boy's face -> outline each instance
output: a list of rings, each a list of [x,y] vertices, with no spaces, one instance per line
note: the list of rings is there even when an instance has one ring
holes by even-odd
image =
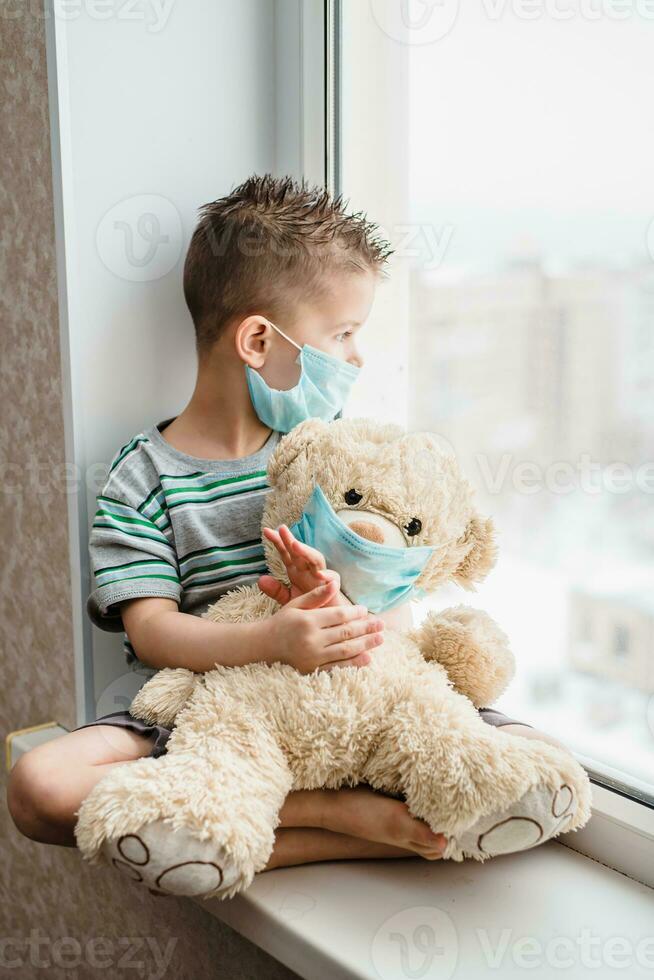
[[[373,303],[377,280],[373,273],[367,272],[334,277],[326,295],[319,300],[300,304],[293,322],[274,324],[300,346],[306,344],[361,368],[363,360],[357,348],[357,334],[367,319]],[[265,362],[259,370],[262,376],[271,387],[285,390],[295,385],[299,377],[299,367],[295,362],[298,356],[298,350],[275,331],[271,330],[272,336]]]

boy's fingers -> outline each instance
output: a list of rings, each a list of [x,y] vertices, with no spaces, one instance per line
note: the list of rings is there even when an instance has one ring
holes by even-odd
[[[293,550],[295,545],[301,545],[305,547],[303,544],[296,539],[290,530],[287,525],[283,524],[278,527],[278,532],[283,543],[289,552]]]
[[[330,655],[329,647],[335,644],[339,643],[343,644],[350,640],[366,635],[381,632],[384,628],[384,622],[376,617],[370,616],[371,617],[358,619],[339,625],[323,629],[322,634],[326,647],[325,654]]]
[[[278,530],[270,528],[265,528],[264,531],[265,536],[274,544],[284,563],[287,567],[292,564],[292,559],[280,535]]]
[[[326,562],[324,557],[320,551],[296,539],[289,530],[283,524],[280,528],[280,534],[289,550],[295,555],[304,559],[312,570],[320,570],[326,568]]]
[[[327,671],[347,667],[364,667],[368,665],[371,659],[369,653],[361,653],[351,658],[335,661],[334,661],[321,665],[318,669],[318,671]]]
[[[333,582],[328,582],[317,587],[309,592],[295,598],[289,603],[293,608],[306,609],[316,609],[332,599],[336,591],[335,586]]]
[[[283,524],[278,527],[278,532],[284,544],[290,551],[297,545],[302,545],[302,543],[296,539],[290,530],[287,525]]]
[[[273,540],[281,556],[284,563],[287,567],[293,564],[293,559],[278,529],[274,533],[275,536]]]
[[[336,585],[340,591],[340,575],[336,572],[332,570],[328,569],[323,569],[321,570],[317,570],[316,574],[324,581],[333,581]]]
[[[268,528],[264,528],[263,533],[267,539],[274,543],[277,548],[279,549],[281,545],[279,533],[276,529]]]
[[[383,631],[378,631],[356,638],[354,638],[342,643],[337,643],[325,648],[324,654],[330,658],[330,662],[334,662],[348,660],[360,654],[364,654],[378,646],[384,642]]]
[[[272,576],[267,574],[261,576],[258,581],[259,589],[265,594],[282,605],[285,605],[290,600],[291,594],[289,589]]]
[[[314,615],[316,625],[322,629],[339,625],[353,620],[365,618],[369,615],[368,611],[365,606],[348,604],[344,605],[331,606],[317,610]],[[335,582],[332,581],[326,584],[332,589],[336,590]]]

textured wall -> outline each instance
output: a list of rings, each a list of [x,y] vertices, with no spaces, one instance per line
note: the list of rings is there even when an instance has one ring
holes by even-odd
[[[64,455],[50,166],[43,21],[23,10],[15,19],[0,18],[1,69],[0,82],[0,145],[3,149],[0,182],[0,377],[1,408],[0,435],[0,513],[3,560],[0,564],[0,622],[4,675],[0,718],[9,729],[31,725],[54,718],[67,728],[74,725],[73,664],[67,546],[67,514],[61,467]]]
[[[3,151],[0,178],[0,530],[3,552],[0,567],[0,635],[3,681],[0,691],[0,721],[5,731],[54,719],[66,727],[74,726],[73,663],[67,541],[67,515],[61,468],[64,456],[43,18],[35,1],[6,4],[0,0],[0,145]],[[38,845],[20,837],[3,806],[0,810],[2,857],[0,864],[0,940],[13,940],[0,945],[0,975],[29,978],[146,977],[196,980],[200,977],[283,979],[293,975],[189,902],[151,897],[111,872],[83,866],[75,850]]]

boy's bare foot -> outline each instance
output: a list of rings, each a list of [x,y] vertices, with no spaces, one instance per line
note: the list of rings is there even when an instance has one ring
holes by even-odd
[[[304,791],[295,792],[289,795],[281,811],[281,826],[286,828],[293,827],[312,827],[414,853],[428,860],[437,860],[441,858],[447,842],[443,834],[433,833],[427,824],[411,815],[405,803],[372,790],[363,785],[351,789]]]

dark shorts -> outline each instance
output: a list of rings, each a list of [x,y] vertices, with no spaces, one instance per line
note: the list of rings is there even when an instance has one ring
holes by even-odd
[[[149,756],[156,758],[165,754],[167,750],[166,745],[172,730],[163,726],[157,725],[151,725],[133,716],[127,711],[118,711],[99,718],[95,721],[81,726],[74,730],[100,725],[109,725],[124,728],[151,740],[152,744]],[[498,727],[509,724],[521,724],[527,727],[534,727],[524,722],[520,722],[507,716],[498,710],[491,708],[478,709],[481,717],[488,724]]]

